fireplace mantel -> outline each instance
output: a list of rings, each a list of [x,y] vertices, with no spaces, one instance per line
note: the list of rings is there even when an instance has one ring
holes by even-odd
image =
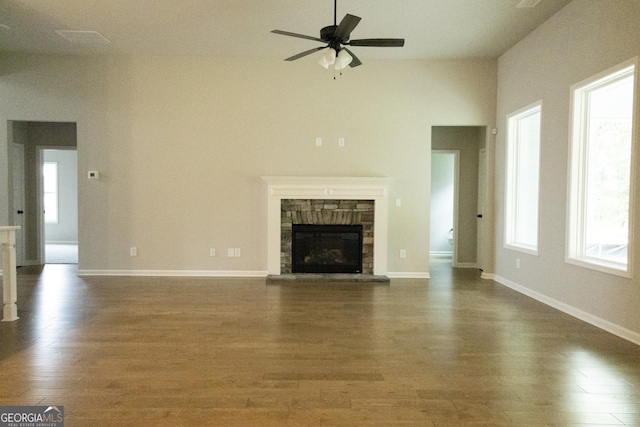
[[[319,199],[354,200],[374,200],[374,252],[373,271],[374,275],[387,275],[388,219],[388,189],[391,179],[384,177],[311,177],[279,176],[262,176],[267,186],[267,232],[268,236],[267,251],[267,266],[269,275],[280,275],[281,231],[281,199]]]

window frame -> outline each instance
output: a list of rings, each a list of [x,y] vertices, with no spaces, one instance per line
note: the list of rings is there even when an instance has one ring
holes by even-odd
[[[507,132],[505,154],[505,214],[503,244],[504,248],[537,256],[539,248],[540,220],[540,174],[542,119],[542,111],[543,101],[539,100],[507,115]],[[516,241],[517,218],[518,200],[516,193],[518,186],[516,182],[521,176],[518,171],[519,164],[517,158],[520,152],[519,146],[521,142],[517,136],[519,128],[519,121],[529,117],[535,114],[539,114],[539,134],[537,150],[538,154],[538,163],[536,183],[537,187],[535,220],[536,226],[535,244],[531,245]]]
[[[571,103],[570,107],[567,206],[565,259],[566,263],[610,274],[629,278],[633,277],[634,243],[635,191],[637,127],[638,119],[638,56],[570,86]],[[627,262],[623,264],[608,260],[587,256],[585,251],[586,231],[587,174],[588,144],[584,142],[587,135],[589,122],[586,116],[589,104],[586,100],[591,91],[602,88],[628,77],[629,72],[633,77],[633,86],[632,103],[629,178]]]

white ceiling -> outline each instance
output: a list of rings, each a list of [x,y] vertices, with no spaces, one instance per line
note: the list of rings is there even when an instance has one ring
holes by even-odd
[[[12,51],[63,54],[186,55],[222,55],[285,58],[320,45],[314,41],[271,34],[270,30],[277,29],[318,37],[320,28],[333,24],[333,0],[0,0],[0,51]],[[360,58],[491,58],[499,56],[572,0],[542,0],[535,8],[516,8],[520,0],[338,0],[338,23],[346,13],[362,17],[361,22],[351,35],[351,39],[368,38],[405,38],[405,47],[399,48],[352,47],[353,52]],[[56,30],[97,31],[109,40],[111,44],[93,44],[71,43],[58,34]]]

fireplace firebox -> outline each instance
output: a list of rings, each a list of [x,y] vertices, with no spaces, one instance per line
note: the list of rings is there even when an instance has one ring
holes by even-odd
[[[292,229],[292,273],[362,273],[362,259],[363,229],[362,225],[321,225],[293,224]]]

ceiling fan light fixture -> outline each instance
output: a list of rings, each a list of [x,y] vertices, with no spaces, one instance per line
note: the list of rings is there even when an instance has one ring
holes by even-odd
[[[336,61],[336,51],[332,48],[328,48],[324,50],[324,53],[318,63],[326,69],[331,65],[333,65]]]
[[[341,49],[337,56],[337,58],[335,62],[335,69],[337,70],[341,70],[345,68],[352,62],[353,58],[345,49]]]
[[[337,0],[334,0],[334,24],[329,26],[323,27],[320,31],[320,38],[281,30],[272,30],[272,33],[315,41],[325,44],[316,48],[310,49],[285,59],[285,61],[294,61],[312,54],[319,51],[323,51],[323,55],[318,62],[323,68],[328,69],[332,64],[335,70],[341,70],[348,66],[353,68],[362,65],[362,63],[355,54],[344,46],[400,47],[404,46],[404,39],[381,38],[359,39],[351,39],[351,33],[362,19],[356,15],[346,14],[339,24],[337,22]],[[523,1],[541,1],[539,0],[520,0]]]

